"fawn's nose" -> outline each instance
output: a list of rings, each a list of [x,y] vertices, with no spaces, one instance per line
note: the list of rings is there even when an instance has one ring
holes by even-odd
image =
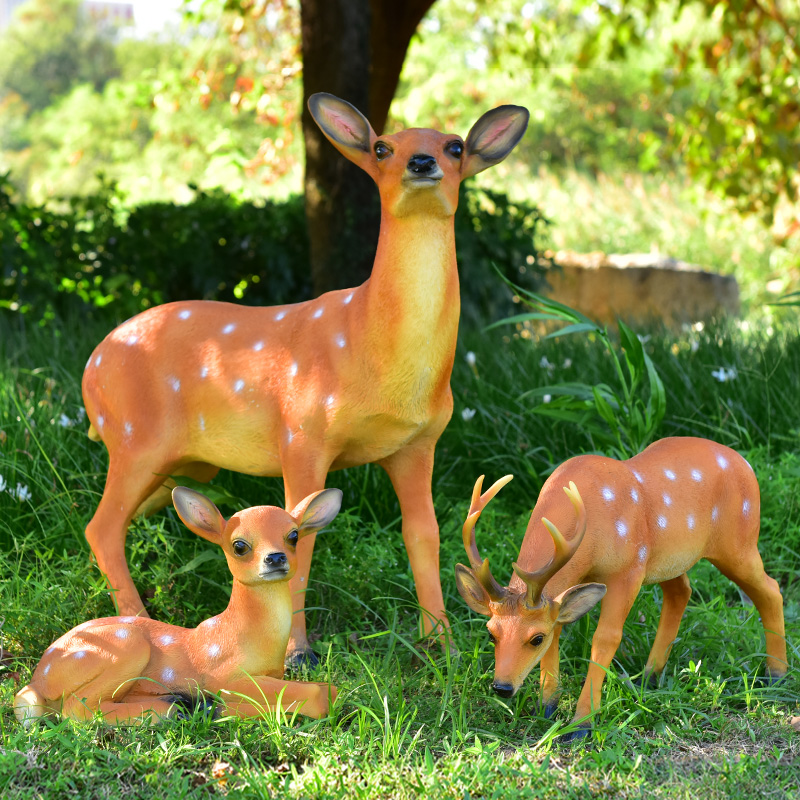
[[[496,681],[492,683],[493,690],[500,696],[504,698],[511,698],[514,694],[514,690],[512,685],[508,683],[501,683]]]
[[[414,154],[409,160],[407,166],[408,169],[415,174],[420,175],[425,175],[432,172],[437,165],[435,157],[425,154]]]
[[[287,564],[287,556],[282,552],[275,552],[277,553],[272,553],[265,556],[264,561],[265,565],[271,569],[276,569],[285,567]]]

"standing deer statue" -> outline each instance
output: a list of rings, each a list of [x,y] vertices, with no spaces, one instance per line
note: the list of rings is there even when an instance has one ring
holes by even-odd
[[[271,506],[249,507],[226,522],[214,504],[200,493],[180,486],[172,494],[179,517],[194,533],[222,547],[233,577],[233,588],[227,609],[190,630],[143,617],[113,617],[91,620],[70,630],[50,646],[40,661],[29,684],[19,691],[13,703],[17,719],[27,727],[40,717],[57,713],[76,719],[89,719],[99,713],[107,723],[155,722],[184,705],[197,702],[201,693],[218,694],[228,714],[241,717],[258,716],[278,706],[312,717],[325,716],[338,690],[326,683],[284,682],[284,653],[291,626],[292,604],[289,582],[297,566],[296,547],[299,541],[330,523],[339,511],[342,493],[337,489],[322,490],[306,498],[290,513]]]
[[[766,637],[766,668],[769,678],[777,680],[788,671],[782,598],[778,583],[765,573],[757,545],[760,520],[759,485],[748,462],[731,449],[705,439],[676,437],[659,440],[626,462],[595,455],[578,456],[561,464],[544,484],[532,514],[509,587],[502,587],[492,576],[488,561],[479,557],[474,530],[482,510],[512,476],[506,476],[481,495],[483,477],[477,481],[462,537],[472,568],[456,565],[457,589],[472,611],[490,617],[487,626],[495,651],[494,691],[502,697],[512,697],[538,662],[545,715],[550,716],[557,706],[559,677],[559,638],[562,626],[580,618],[602,599],[599,621],[592,640],[591,661],[573,720],[580,727],[576,735],[585,735],[591,713],[600,708],[603,680],[621,641],[623,626],[642,584],[660,584],[664,599],[656,635],[644,670],[648,679],[663,670],[691,592],[687,570],[704,557],[748,594],[760,614]],[[566,537],[559,531],[572,529]]]
[[[330,292],[308,302],[263,309],[209,301],[171,303],[145,311],[112,331],[91,354],[82,380],[91,438],[104,441],[110,457],[103,496],[85,534],[122,614],[145,613],[125,560],[125,539],[132,517],[160,509],[169,502],[168,474],[208,481],[222,468],[263,476],[283,476],[287,510],[324,485],[328,471],[374,462],[387,471],[400,503],[403,535],[423,616],[423,632],[443,634],[448,627],[439,574],[439,532],[432,501],[431,480],[435,445],[452,414],[451,376],[460,310],[453,221],[461,181],[503,160],[519,142],[528,124],[527,109],[503,105],[480,117],[464,142],[459,136],[425,129],[411,129],[378,137],[358,109],[329,94],[314,94],[309,101],[310,112],[332,145],[376,180],[382,202],[379,241],[371,277],[358,288]],[[294,613],[287,660],[317,662],[307,640],[303,608],[315,537],[309,535],[299,546],[297,572],[292,581]]]

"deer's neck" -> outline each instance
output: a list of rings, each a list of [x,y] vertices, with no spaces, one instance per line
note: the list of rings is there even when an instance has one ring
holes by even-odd
[[[269,649],[277,642],[283,642],[277,647],[285,647],[291,623],[292,610],[290,589],[288,581],[265,583],[254,586],[247,586],[234,579],[230,601],[226,610],[218,617],[219,623],[233,630],[240,644],[250,651]]]
[[[445,362],[449,359],[448,370],[452,365],[460,311],[459,285],[456,260],[453,216],[435,217],[424,214],[395,218],[383,211],[378,246],[372,275],[365,286],[367,297],[365,324],[371,345],[381,352],[389,351],[393,359],[403,361],[426,356],[428,361]]]

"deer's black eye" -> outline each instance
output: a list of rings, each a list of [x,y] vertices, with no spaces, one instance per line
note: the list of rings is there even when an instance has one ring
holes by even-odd
[[[251,546],[248,542],[238,539],[233,541],[232,545],[232,549],[235,555],[241,557],[245,555],[252,550]]]
[[[389,156],[392,152],[390,148],[384,143],[379,141],[375,143],[374,147],[374,151],[378,160],[382,160]]]
[[[530,644],[535,647],[539,647],[544,641],[544,636],[541,634],[535,636],[531,639]]]
[[[286,540],[292,547],[295,547],[299,539],[299,535],[297,530],[293,530],[287,535]]]
[[[447,153],[455,158],[460,159],[463,153],[464,145],[459,141],[455,141],[448,144],[445,148]]]

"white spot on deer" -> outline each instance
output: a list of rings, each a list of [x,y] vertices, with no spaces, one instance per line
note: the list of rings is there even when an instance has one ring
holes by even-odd
[[[209,627],[216,627],[219,623],[218,617],[213,617],[203,621],[202,625]]]
[[[665,469],[664,471],[664,475],[666,476],[668,480],[673,481],[677,478],[675,472],[669,469]]]
[[[702,479],[702,474],[699,470],[695,469],[694,468],[691,472],[691,476],[694,481],[699,483]]]
[[[139,339],[138,335],[130,335],[126,340],[126,344],[130,346],[131,346],[135,345],[138,341]]]
[[[45,666],[43,670],[43,675],[45,675],[45,676],[50,672],[52,664],[49,664]]]
[[[180,392],[181,383],[179,379],[173,376],[169,376],[168,380],[174,392]]]
[[[343,304],[348,305],[351,301],[353,297],[354,292],[350,292],[344,297],[343,302]]]
[[[643,483],[643,479],[642,475],[638,472],[634,470],[633,469],[632,473],[637,481],[641,484]]]
[[[86,651],[82,650],[78,650],[73,653],[74,658],[79,659],[83,659],[86,655]]]
[[[221,649],[219,644],[214,643],[208,646],[208,653],[211,657],[215,657],[219,655]]]
[[[330,395],[326,398],[325,402],[326,406],[330,407],[334,404],[335,400],[335,399],[334,395]]]
[[[663,497],[663,501],[665,506],[669,507],[670,506],[672,502],[671,498],[668,494],[664,493],[662,497]]]
[[[689,530],[694,530],[695,526],[695,518],[693,514],[689,514],[687,517],[687,525]]]
[[[319,307],[314,311],[313,315],[312,315],[314,319],[318,319],[319,318],[323,315],[324,311],[324,307]]]
[[[297,375],[298,370],[298,366],[297,362],[292,362],[289,369],[289,374],[293,377]]]
[[[209,368],[207,366],[203,366],[200,371],[200,375],[203,379],[207,377],[209,372]]]
[[[233,388],[236,393],[240,393],[243,389],[245,385],[245,381],[241,379],[238,379],[234,384]]]
[[[294,435],[292,431],[288,429],[286,435],[287,443],[291,443],[294,437]]]
[[[124,431],[127,436],[131,435],[133,431],[133,427],[131,422],[127,421],[126,421],[124,425]]]
[[[104,421],[105,422],[104,418],[101,414],[97,418],[97,427],[101,429],[104,425]]]
[[[129,629],[125,628],[118,628],[115,632],[115,636],[121,639],[125,639],[129,637],[130,633]]]
[[[646,546],[642,545],[638,551],[638,558],[641,564],[646,560],[648,551]]]
[[[344,348],[346,345],[346,341],[345,337],[341,334],[338,334],[335,339],[336,344],[340,348]]]
[[[222,333],[226,335],[231,333],[235,330],[236,326],[234,323],[230,323],[223,327],[222,329]]]
[[[745,517],[749,514],[750,506],[750,501],[746,499],[743,502],[742,508],[742,512]]]
[[[125,616],[119,618],[122,623],[125,624],[134,624],[137,618],[132,616]]]
[[[205,431],[206,426],[204,417],[201,413],[198,417],[198,421],[199,427],[201,431]]]
[[[716,460],[720,468],[724,470],[727,469],[728,463],[727,459],[722,455],[717,455]]]
[[[176,642],[174,637],[170,635],[162,635],[159,640],[161,644],[167,646]]]
[[[638,503],[639,501],[639,494],[637,489],[636,488],[632,488],[630,492],[631,499],[632,499],[634,503]]]
[[[711,517],[712,521],[717,521],[719,515],[719,511],[717,506],[712,507]]]
[[[617,520],[615,524],[616,531],[620,537],[625,537],[628,531],[628,528],[626,524],[623,520]]]
[[[98,354],[94,362],[96,367],[99,367],[101,363],[102,359],[102,354]]]
[[[602,495],[604,499],[608,502],[613,501],[615,497],[614,492],[608,487],[604,487],[602,490]]]
[[[661,515],[659,515],[657,519],[657,524],[659,528],[664,529],[666,528],[667,524],[667,520],[665,516]]]
[[[254,344],[252,349],[257,352],[259,352],[263,349],[264,345],[264,341],[259,341]]]
[[[284,311],[280,311],[275,315],[274,319],[277,321],[281,321],[286,316],[286,312]]]
[[[185,320],[191,317],[191,311],[187,309],[183,309],[185,310],[180,311],[178,315],[181,320]]]
[[[161,677],[162,681],[166,683],[174,682],[175,677],[175,673],[173,669],[169,667],[167,667],[162,670]]]

